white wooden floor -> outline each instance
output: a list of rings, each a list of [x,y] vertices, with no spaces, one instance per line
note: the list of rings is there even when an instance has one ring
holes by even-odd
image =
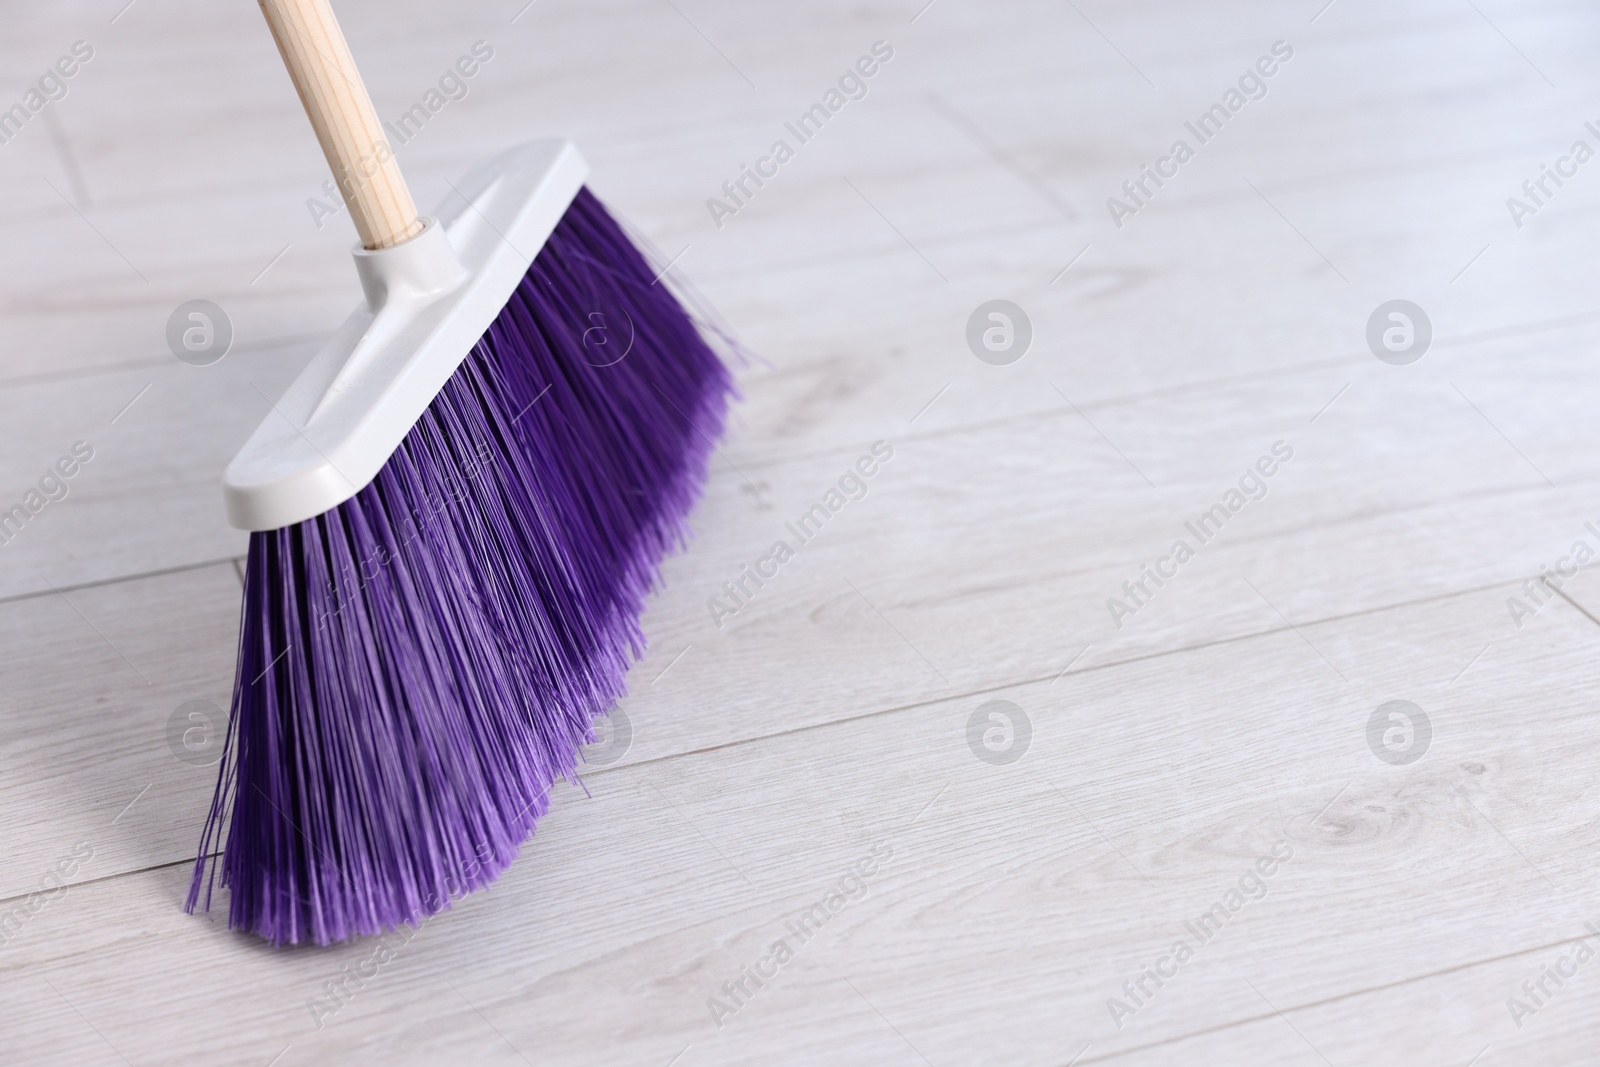
[[[337,6],[384,118],[398,118],[479,40],[494,56],[399,154],[424,206],[474,161],[528,136],[571,135],[594,163],[593,187],[657,245],[760,359],[740,371],[745,398],[695,519],[697,541],[668,565],[624,712],[632,738],[596,753],[584,790],[567,787],[509,875],[407,938],[277,952],[180,907],[216,768],[180,760],[167,732],[178,708],[229,697],[244,540],[222,517],[220,471],[276,395],[358,298],[344,216],[313,222],[324,166],[254,4],[175,0],[12,5],[0,41],[2,110],[81,39],[94,54],[0,154],[0,510],[82,440],[94,455],[0,555],[0,1062],[22,1064],[1003,1064],[1563,1064],[1588,1062],[1600,1016],[1600,762],[1600,578],[1584,569],[1554,594],[1524,585],[1582,543],[1599,552],[1600,161],[1586,163],[1517,227],[1505,201],[1595,133],[1600,12],[1577,0],[1074,0],[827,0],[801,5],[703,0],[342,0]],[[879,439],[894,450],[868,489],[720,628],[707,604]],[[720,229],[706,205],[879,40],[894,56]],[[1280,40],[1293,56],[1119,229],[1105,207]],[[228,311],[237,341],[215,366],[182,365],[163,340],[171,310],[200,297]],[[990,366],[967,348],[967,318],[991,298],[1023,307],[1034,338],[1021,362]],[[1368,316],[1396,298],[1421,306],[1434,336],[1420,361],[1390,366],[1368,350]],[[1206,545],[1186,530],[1279,442],[1293,454]],[[1118,626],[1106,604],[1182,539],[1198,551]],[[1383,734],[1368,722],[1394,699],[1421,708],[1429,728]],[[1013,730],[985,717],[1008,700]]]

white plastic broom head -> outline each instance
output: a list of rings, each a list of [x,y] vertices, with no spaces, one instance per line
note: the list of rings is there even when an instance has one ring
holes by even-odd
[[[511,149],[468,173],[414,238],[374,251],[357,246],[353,254],[366,298],[286,391],[225,471],[225,492],[230,523],[255,532],[294,525],[340,505],[370,483],[507,303],[532,262],[584,183],[589,168],[570,141],[540,140]]]

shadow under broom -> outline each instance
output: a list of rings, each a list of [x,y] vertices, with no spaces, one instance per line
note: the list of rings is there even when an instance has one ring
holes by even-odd
[[[581,184],[582,165],[569,144],[542,142],[511,151],[464,180],[454,203],[389,245],[372,241],[382,222],[370,201],[405,186],[357,176],[348,144],[382,144],[377,123],[326,0],[260,0],[366,245],[355,253],[369,301],[295,382],[227,472],[230,518],[251,531],[235,689],[221,769],[185,908],[209,907],[216,867],[207,860],[227,824],[221,883],[230,889],[229,923],[277,943],[327,943],[416,923],[499,876],[531,833],[556,780],[570,778],[594,723],[625,691],[625,672],[645,647],[638,620],[663,555],[681,545],[733,387],[727,369],[615,220]],[[414,260],[437,257],[446,232],[460,271]],[[516,247],[538,247],[531,264]]]

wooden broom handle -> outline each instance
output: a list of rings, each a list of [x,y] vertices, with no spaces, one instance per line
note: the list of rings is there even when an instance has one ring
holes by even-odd
[[[401,243],[422,230],[414,204],[328,0],[258,0],[365,249],[381,249]]]

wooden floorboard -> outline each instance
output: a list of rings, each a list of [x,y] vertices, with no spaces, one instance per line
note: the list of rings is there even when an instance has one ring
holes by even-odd
[[[1456,650],[1481,638],[1500,589],[1165,657],[1160,673],[1142,662],[1002,691],[1031,718],[1033,737],[1021,761],[1001,767],[974,760],[966,735],[973,701],[957,700],[586,777],[587,795],[566,787],[525,858],[497,887],[429,924],[379,979],[319,1029],[307,1003],[324,979],[372,948],[273,952],[175,910],[189,872],[178,866],[78,887],[35,917],[9,945],[0,982],[34,1020],[61,1014],[57,993],[27,976],[45,975],[131,1059],[155,1055],[187,981],[159,962],[172,951],[218,961],[207,990],[189,992],[190,1039],[220,1063],[270,1058],[274,1039],[332,1063],[403,1046],[422,1059],[475,1039],[451,984],[516,1044],[555,1062],[587,1062],[603,1032],[617,1057],[654,1059],[692,1043],[703,1063],[744,1063],[757,1056],[890,1056],[894,1039],[849,983],[935,1062],[1061,1062],[1090,1041],[1100,1056],[1262,1015],[1246,977],[1280,1005],[1360,1019],[1358,994],[1549,946],[1580,934],[1595,905],[1586,873],[1597,842],[1593,757],[1600,735],[1581,703],[1595,685],[1596,627],[1568,607],[1552,608],[1539,635],[1479,664],[1472,683],[1451,685]],[[1166,987],[1119,1030],[1105,1006],[1279,841],[1291,857]],[[720,1029],[705,1004],[876,845],[885,859],[861,893]],[[1426,758],[1403,768],[1375,762],[1363,736],[1370,707],[1399,692],[1426,707],[1436,731]],[[1347,687],[1302,640],[1329,649],[1357,684]],[[1474,994],[1493,1004],[1507,996],[1492,966]],[[629,1009],[627,1027],[585,1003]],[[1388,1055],[1381,1041],[1352,1038],[1363,1054]]]

